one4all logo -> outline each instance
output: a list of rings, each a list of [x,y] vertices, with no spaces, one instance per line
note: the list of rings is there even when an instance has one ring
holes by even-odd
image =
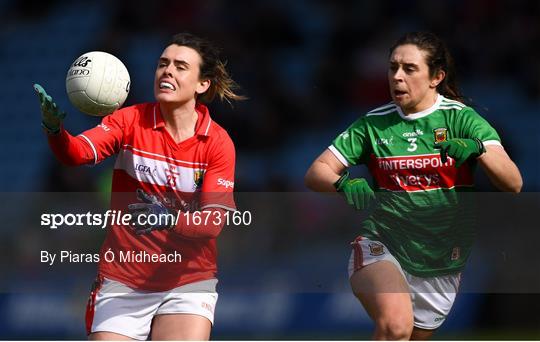
[[[418,129],[417,129],[413,132],[406,132],[401,135],[406,138],[409,143],[409,146],[407,147],[407,151],[412,152],[416,151],[418,147],[417,142],[418,137],[423,135],[424,134],[422,130]]]

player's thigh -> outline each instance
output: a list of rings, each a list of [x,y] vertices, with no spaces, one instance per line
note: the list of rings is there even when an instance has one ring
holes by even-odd
[[[92,292],[87,305],[87,314],[86,318],[87,328],[87,333],[90,339],[97,340],[124,339],[127,337],[132,339],[145,340],[149,335],[153,318],[164,298],[164,294],[137,290],[131,288],[120,282],[106,278],[102,278],[99,285]]]
[[[209,340],[212,325],[208,318],[194,314],[161,314],[155,316],[153,320],[151,332],[151,340]]]
[[[151,339],[164,340],[205,340],[209,339],[211,329],[214,319],[214,313],[218,298],[217,292],[215,292],[217,282],[216,278],[187,285],[178,288],[166,295],[165,299],[158,309],[152,323],[151,334]]]
[[[88,339],[94,341],[105,341],[118,340],[120,341],[133,340],[133,339],[129,337],[124,335],[111,332],[105,332],[101,331],[103,332],[99,332],[91,333],[88,337]]]
[[[431,339],[432,336],[436,330],[436,329],[431,330],[414,327],[413,330],[410,340],[427,340]]]
[[[358,270],[351,276],[350,281],[354,295],[359,299],[369,315],[376,323],[380,320],[402,319],[404,323],[412,325],[413,317],[412,304],[408,285],[399,269],[391,261],[382,260],[365,266]]]
[[[460,273],[455,273],[446,275],[431,277],[417,277],[406,273],[406,278],[412,293],[414,317],[416,330],[415,335],[420,339],[424,339],[420,336],[428,335],[432,335],[434,331],[442,325],[450,312],[456,298],[461,278]]]

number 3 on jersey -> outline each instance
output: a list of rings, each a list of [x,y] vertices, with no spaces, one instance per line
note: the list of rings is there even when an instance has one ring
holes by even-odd
[[[416,142],[417,138],[409,138],[407,139],[410,144],[408,148],[407,147],[407,151],[411,152],[416,151],[418,146],[417,146]]]

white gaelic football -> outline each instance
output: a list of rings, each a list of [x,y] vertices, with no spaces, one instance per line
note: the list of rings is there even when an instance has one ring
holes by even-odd
[[[109,53],[98,51],[93,51],[84,54],[74,61],[67,73],[66,80],[66,87],[68,96],[72,104],[82,112],[95,116],[104,116],[121,107],[125,101],[129,92],[130,86],[130,77],[126,67],[119,59]]]

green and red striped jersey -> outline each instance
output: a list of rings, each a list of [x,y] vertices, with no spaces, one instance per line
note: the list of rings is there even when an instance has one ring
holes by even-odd
[[[472,108],[439,95],[433,106],[421,112],[405,115],[397,105],[391,103],[373,110],[357,120],[334,140],[329,149],[347,167],[365,163],[373,177],[377,199],[372,212],[362,224],[361,235],[384,242],[406,271],[417,276],[436,276],[461,271],[469,255],[474,237],[474,205],[472,198],[461,195],[473,189],[476,160],[470,160],[457,169],[451,157],[443,164],[435,143],[454,138],[479,138],[486,145],[501,145],[499,136],[493,127]]]

